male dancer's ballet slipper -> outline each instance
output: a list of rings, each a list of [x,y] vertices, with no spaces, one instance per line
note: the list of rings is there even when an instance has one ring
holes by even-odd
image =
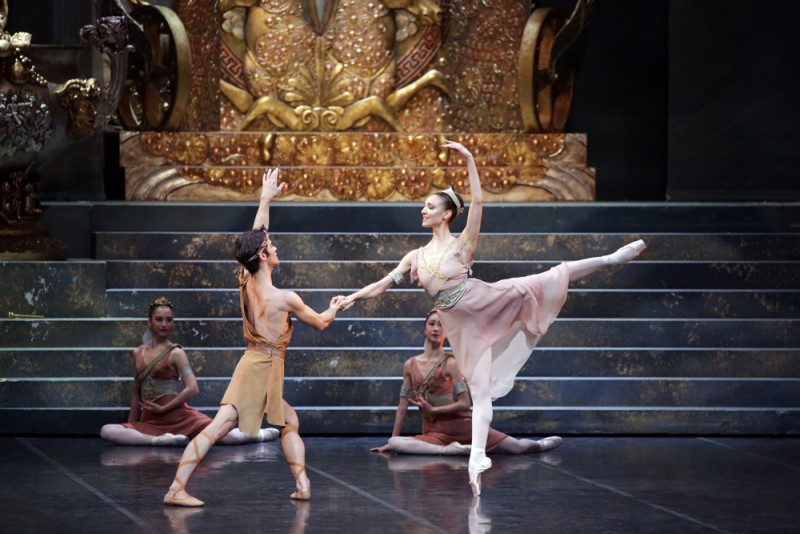
[[[558,436],[551,436],[537,441],[540,447],[538,452],[543,452],[554,449],[558,447],[563,443],[563,439]]]
[[[602,257],[605,264],[614,265],[622,264],[631,261],[641,254],[642,251],[646,249],[646,243],[642,240],[637,240],[622,247],[611,254]],[[631,250],[634,254],[630,256]]]
[[[481,474],[492,467],[492,461],[488,457],[484,457],[475,465],[471,460],[468,467],[469,479],[469,483],[473,493],[473,496],[479,496],[481,493]]]
[[[168,505],[186,507],[200,507],[204,506],[204,502],[191,496],[187,492],[187,496],[182,498],[177,497],[168,492],[164,497],[164,504]]]
[[[189,495],[185,488],[186,482],[182,481],[176,473],[173,483],[178,486],[176,490],[167,492],[163,498],[164,504],[173,506],[194,507],[199,507],[204,506],[204,502]],[[191,442],[194,446],[195,458],[186,460],[179,463],[177,471],[179,472],[184,465],[198,464],[201,459],[197,438]],[[205,438],[213,445],[214,439],[204,430],[198,435],[198,439],[201,436]],[[181,491],[185,493],[187,497],[176,497]]]
[[[310,480],[308,489],[300,491],[293,492],[290,496],[291,499],[299,501],[308,501],[311,499]],[[300,467],[297,471],[292,470],[295,480],[297,480],[301,474],[305,471],[305,465],[293,462],[289,462],[290,467]]]

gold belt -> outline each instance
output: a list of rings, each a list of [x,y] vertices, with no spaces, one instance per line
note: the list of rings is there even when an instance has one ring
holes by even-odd
[[[451,288],[445,289],[436,294],[433,300],[434,302],[434,307],[438,309],[448,309],[453,307],[458,302],[465,292],[467,288],[467,278]]]

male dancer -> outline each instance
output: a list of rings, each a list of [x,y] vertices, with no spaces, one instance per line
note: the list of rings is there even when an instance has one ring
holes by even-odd
[[[305,472],[305,448],[299,433],[299,422],[296,412],[283,398],[284,355],[292,334],[292,314],[301,322],[320,330],[324,329],[333,321],[338,310],[337,299],[332,300],[329,309],[319,314],[306,305],[296,293],[280,290],[272,284],[272,271],[279,263],[277,252],[268,235],[270,201],[281,192],[284,184],[277,184],[278,170],[274,169],[263,175],[260,202],[252,230],[242,234],[236,239],[235,256],[240,265],[240,300],[244,326],[244,336],[248,343],[247,349],[237,365],[218,412],[211,423],[186,446],[174,479],[164,499],[164,504],[191,507],[203,506],[204,502],[187,494],[186,486],[193,471],[215,442],[238,425],[241,431],[253,435],[257,434],[262,418],[266,414],[268,423],[281,427],[281,445],[296,481],[296,490],[290,497],[297,500],[310,500],[310,482]]]

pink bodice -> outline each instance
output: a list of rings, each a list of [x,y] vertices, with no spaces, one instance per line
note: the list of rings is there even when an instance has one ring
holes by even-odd
[[[470,265],[465,264],[461,255],[461,239],[456,239],[450,247],[439,256],[433,257],[428,257],[423,250],[423,248],[419,248],[414,256],[410,273],[411,281],[417,281],[419,286],[423,287],[428,295],[433,297],[441,291],[452,287],[467,279],[471,272]]]

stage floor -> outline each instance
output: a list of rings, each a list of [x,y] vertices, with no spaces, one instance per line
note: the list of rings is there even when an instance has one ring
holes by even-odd
[[[312,501],[300,503],[289,500],[294,483],[277,442],[212,449],[189,483],[190,492],[207,503],[204,509],[184,509],[164,506],[161,499],[172,479],[182,448],[116,447],[91,438],[24,438],[0,437],[0,532],[112,532],[116,534],[148,532],[242,533],[263,532],[318,533],[322,532],[395,533],[662,532],[798,532],[800,523],[800,441],[795,438],[725,438],[567,437],[561,448],[547,453],[516,456],[493,455],[494,467],[483,476],[483,496],[473,499],[467,483],[467,457],[381,455],[368,452],[370,447],[384,443],[380,438],[306,438],[307,468],[312,484]]]

